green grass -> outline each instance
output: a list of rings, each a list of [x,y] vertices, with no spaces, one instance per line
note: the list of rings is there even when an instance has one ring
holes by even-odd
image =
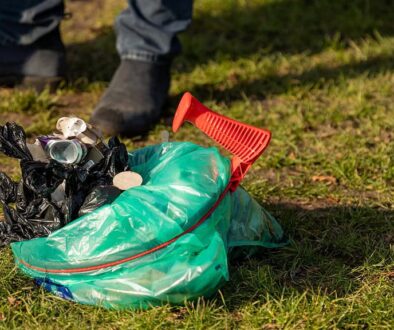
[[[185,52],[174,64],[170,108],[162,122],[142,141],[126,141],[130,148],[160,142],[160,130],[166,129],[182,93],[188,90],[213,109],[245,122],[270,129],[274,135],[269,149],[256,163],[244,182],[246,189],[280,220],[291,240],[289,247],[274,251],[264,250],[250,260],[232,260],[231,279],[216,296],[177,307],[164,306],[146,311],[111,311],[65,302],[34,287],[31,280],[16,271],[9,248],[0,249],[0,328],[167,328],[316,329],[357,328],[390,329],[394,323],[394,135],[394,13],[391,0],[320,1],[260,0],[196,0],[193,26],[182,37]],[[123,3],[113,0],[103,0],[92,2],[67,2],[68,10],[73,12],[73,18],[64,22],[63,31],[69,52],[70,82],[54,94],[0,90],[0,122],[15,120],[27,127],[29,137],[50,132],[57,117],[72,113],[87,118],[108,82],[119,61],[114,48],[113,19]],[[207,145],[209,141],[189,125],[171,139],[189,140]],[[18,178],[17,162],[0,157],[1,169]]]

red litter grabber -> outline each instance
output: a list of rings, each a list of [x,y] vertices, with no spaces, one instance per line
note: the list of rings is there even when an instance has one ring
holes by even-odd
[[[270,131],[258,128],[242,123],[219,114],[207,108],[187,91],[182,97],[174,118],[172,128],[174,132],[177,132],[181,125],[186,121],[190,122],[228,151],[234,155],[232,159],[232,175],[230,181],[230,190],[234,191],[242,180],[251,166],[259,157],[269,144],[271,137]]]

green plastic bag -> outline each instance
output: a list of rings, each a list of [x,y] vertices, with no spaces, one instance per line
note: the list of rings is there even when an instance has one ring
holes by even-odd
[[[196,227],[198,222],[216,202],[230,181],[230,161],[221,155],[216,148],[206,148],[190,143],[165,143],[134,151],[129,156],[131,169],[143,176],[143,185],[124,192],[111,204],[105,205],[71,223],[47,237],[12,244],[12,249],[18,266],[26,273],[47,289],[64,298],[85,304],[101,305],[110,308],[143,308],[168,302],[178,304],[202,296],[210,296],[229,278],[228,263],[228,252],[235,246],[246,246],[278,247],[284,245],[281,226],[240,187],[233,193],[227,193],[210,216]],[[161,248],[159,246],[175,237],[173,241]]]

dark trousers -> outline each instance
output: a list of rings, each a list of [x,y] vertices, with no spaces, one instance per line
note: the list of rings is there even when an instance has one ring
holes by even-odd
[[[116,19],[115,26],[117,37],[117,50],[122,59],[132,59],[155,62],[168,60],[181,51],[180,43],[176,34],[185,30],[191,21],[193,0],[128,0],[128,8],[121,13]],[[29,45],[58,28],[60,22],[64,16],[64,7],[63,0],[0,0],[0,45]]]

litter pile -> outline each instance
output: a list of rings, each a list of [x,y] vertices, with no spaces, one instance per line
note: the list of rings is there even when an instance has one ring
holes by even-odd
[[[1,128],[0,149],[7,155],[21,159],[22,179],[18,184],[1,174],[0,193],[7,222],[1,227],[2,241],[19,240],[11,244],[16,264],[22,271],[47,290],[66,299],[85,304],[99,305],[109,308],[144,308],[165,303],[181,304],[187,301],[214,294],[221,285],[230,279],[228,257],[238,247],[251,255],[258,247],[277,248],[286,244],[282,229],[278,222],[245,191],[239,185],[248,170],[269,144],[271,132],[241,123],[220,115],[205,107],[187,92],[182,99],[173,122],[173,131],[177,132],[184,121],[189,121],[233,155],[231,160],[223,156],[216,147],[207,148],[188,142],[167,142],[135,150],[127,154],[125,146],[113,137],[106,146],[97,132],[77,118],[60,119],[58,123],[59,134],[39,138],[33,145],[26,145],[24,131],[12,123]],[[34,236],[47,236],[24,241],[20,241]]]
[[[112,202],[122,191],[133,185],[140,185],[142,180],[138,174],[129,171],[128,162],[128,154],[125,146],[115,137],[111,138],[106,145],[103,140],[101,133],[95,128],[76,117],[64,117],[59,119],[56,126],[57,132],[47,136],[39,136],[32,145],[26,142],[26,135],[23,128],[14,123],[8,123],[0,127],[0,151],[10,157],[20,159],[21,175],[21,182],[14,182],[4,173],[0,172],[0,201],[3,206],[5,221],[0,223],[0,246],[9,243],[48,235],[66,224],[104,204]]]

